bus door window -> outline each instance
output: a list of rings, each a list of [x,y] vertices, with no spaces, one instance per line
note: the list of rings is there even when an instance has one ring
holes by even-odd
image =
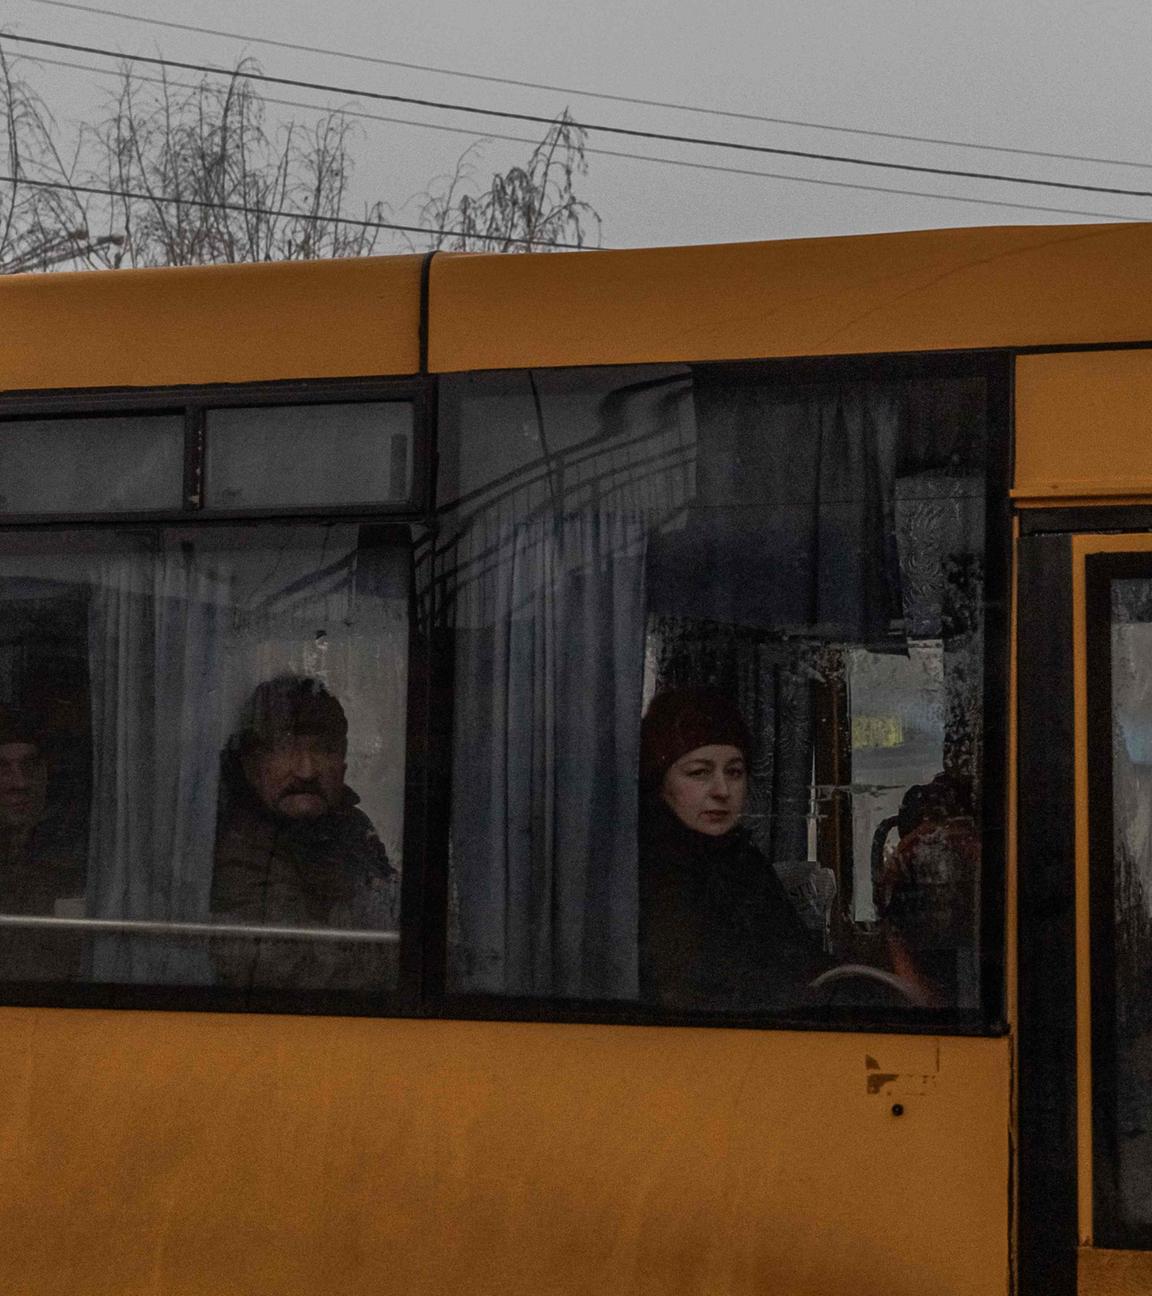
[[[1152,999],[1147,986],[1152,958],[1152,570],[1152,556],[1129,553],[1089,557],[1088,755],[1091,903],[1093,1182],[1093,1238],[1097,1246],[1137,1249],[1152,1247]]]

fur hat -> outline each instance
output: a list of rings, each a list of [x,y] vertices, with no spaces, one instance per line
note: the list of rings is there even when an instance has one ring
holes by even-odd
[[[640,778],[643,787],[654,787],[673,763],[695,748],[713,745],[735,746],[748,759],[751,747],[750,731],[736,707],[726,695],[706,687],[685,687],[655,695],[641,723]]]
[[[260,748],[270,748],[290,736],[323,736],[341,745],[346,744],[348,729],[347,717],[339,701],[314,677],[286,674],[264,682],[255,688],[242,713],[239,730],[229,745],[244,753]]]

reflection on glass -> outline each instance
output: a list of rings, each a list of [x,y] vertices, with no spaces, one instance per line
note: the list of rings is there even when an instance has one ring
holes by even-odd
[[[410,498],[412,477],[413,412],[411,403],[394,401],[240,408],[210,410],[206,416],[206,462],[205,503],[211,509],[250,509],[278,507],[402,503]]]
[[[875,921],[877,914],[874,886],[897,831],[901,803],[908,787],[929,783],[943,767],[945,697],[943,644],[938,640],[908,640],[905,652],[880,653],[857,647],[848,651],[848,681],[852,753],[853,878],[852,917],[858,921]]]
[[[465,992],[671,1002],[650,984],[648,953],[656,942],[691,971],[690,1007],[718,1010],[812,1006],[797,978],[768,970],[785,946],[800,940],[789,916],[764,898],[779,885],[824,964],[873,967],[835,980],[835,1002],[901,1003],[974,1014],[979,1003],[978,925],[986,393],[980,380],[784,384],[747,368],[704,367],[468,376],[446,382],[441,470],[441,543],[426,575],[451,625],[456,673],[453,751],[451,985]],[[705,685],[744,719],[749,744],[700,742],[738,748],[748,770],[740,814],[713,851],[664,846],[668,869],[704,889],[652,916],[652,879],[660,872],[644,764],[640,717],[657,699]],[[711,977],[725,943],[760,983]]]
[[[11,917],[84,919],[107,927],[0,924],[0,976],[9,980],[69,976],[110,982],[380,989],[395,977],[395,934],[401,857],[407,658],[408,556],[377,542],[380,533],[350,525],[12,534],[0,563],[0,847],[23,866],[0,877],[0,912]],[[262,930],[225,939],[210,933],[222,923]]]
[[[183,496],[184,419],[178,415],[140,415],[5,421],[0,424],[0,513],[17,514],[52,513],[133,512],[179,508]]]

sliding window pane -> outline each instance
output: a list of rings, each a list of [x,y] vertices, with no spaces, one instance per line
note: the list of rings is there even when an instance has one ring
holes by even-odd
[[[0,513],[23,514],[133,512],[180,508],[182,500],[184,421],[180,414],[15,420],[0,423]]]
[[[8,532],[0,556],[0,984],[49,981],[215,986],[231,990],[379,993],[395,986],[402,863],[410,555],[404,542],[382,528],[325,524]]]
[[[214,509],[247,509],[280,507],[403,504],[410,498],[412,475],[413,409],[409,402],[383,402],[237,408],[210,411],[207,416],[206,505]]]

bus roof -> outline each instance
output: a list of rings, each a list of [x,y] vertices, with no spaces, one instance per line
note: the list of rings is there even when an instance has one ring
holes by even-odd
[[[437,254],[428,277],[427,364],[431,371],[893,353],[1152,341],[1152,225],[1131,223],[960,229],[757,243],[543,255]],[[0,279],[5,340],[0,352],[0,390],[170,385],[417,373],[421,366],[421,301],[424,258],[416,255],[320,262],[18,275]]]

